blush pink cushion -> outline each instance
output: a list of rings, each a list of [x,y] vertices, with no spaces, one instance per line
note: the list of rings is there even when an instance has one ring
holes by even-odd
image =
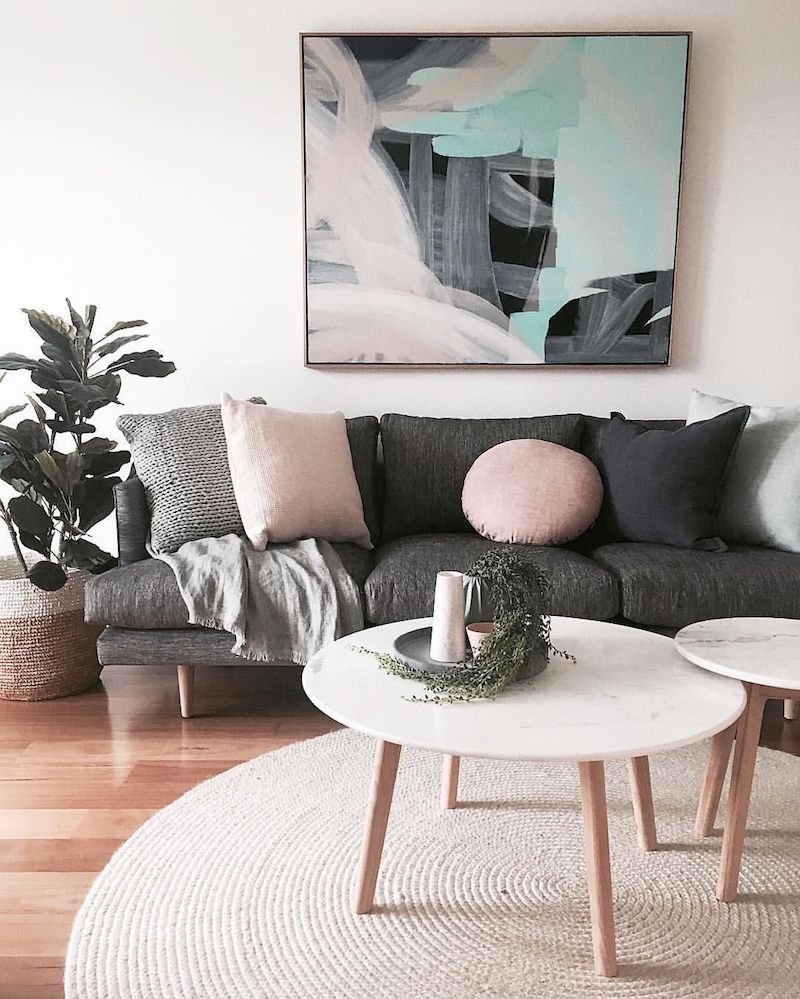
[[[561,544],[580,536],[593,524],[599,514],[603,495],[603,486],[598,470],[587,457],[557,444],[538,440],[513,440],[496,445],[479,456],[467,473],[462,494],[463,511],[471,525],[483,536],[495,541],[547,545]]]
[[[362,501],[354,471],[343,413],[297,413],[237,400],[226,394],[222,398],[221,410],[233,487],[245,532],[255,550],[263,551],[269,542],[286,542],[307,538],[354,542],[366,548],[372,548],[369,532],[364,520]]]

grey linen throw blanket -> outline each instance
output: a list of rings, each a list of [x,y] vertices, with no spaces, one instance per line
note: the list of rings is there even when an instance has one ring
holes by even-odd
[[[232,653],[248,660],[305,664],[317,651],[338,638],[363,628],[363,615],[359,590],[328,541],[312,539],[268,546],[266,552],[255,551],[245,538],[229,535],[184,543],[174,554],[151,553],[172,567],[192,624],[230,632],[236,638]]]

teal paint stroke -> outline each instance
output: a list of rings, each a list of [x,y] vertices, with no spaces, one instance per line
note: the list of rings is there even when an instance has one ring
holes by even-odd
[[[493,131],[469,132],[459,135],[434,136],[432,143],[433,150],[440,155],[451,157],[486,157],[515,152],[520,148],[521,138],[519,130],[498,129]]]
[[[533,349],[542,344],[550,318],[592,280],[609,275],[672,268],[674,254],[684,90],[688,42],[685,36],[627,36],[543,37],[503,79],[492,80],[492,93],[453,103],[453,110],[416,115],[395,112],[385,124],[399,131],[433,134],[435,151],[447,156],[485,156],[520,150],[526,157],[555,159],[553,211],[558,238],[555,267],[541,270],[538,312],[515,313],[511,323]],[[459,72],[472,73],[473,68],[433,67],[412,74],[417,86],[447,74],[451,83]]]

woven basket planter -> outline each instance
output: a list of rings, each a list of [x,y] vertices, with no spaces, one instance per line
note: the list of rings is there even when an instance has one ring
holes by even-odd
[[[41,591],[20,574],[19,565],[13,557],[1,557],[0,562],[0,699],[34,701],[68,696],[85,690],[97,682],[101,669],[97,661],[96,640],[102,628],[84,624],[84,586],[88,573],[70,569],[66,586],[55,592]]]

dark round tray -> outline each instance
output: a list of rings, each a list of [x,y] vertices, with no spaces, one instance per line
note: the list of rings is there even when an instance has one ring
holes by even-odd
[[[430,659],[430,648],[432,628],[428,627],[413,629],[397,637],[393,643],[393,654],[407,665],[424,672],[433,673],[440,673],[449,668],[452,664]],[[469,657],[469,648],[467,644],[467,654]]]

